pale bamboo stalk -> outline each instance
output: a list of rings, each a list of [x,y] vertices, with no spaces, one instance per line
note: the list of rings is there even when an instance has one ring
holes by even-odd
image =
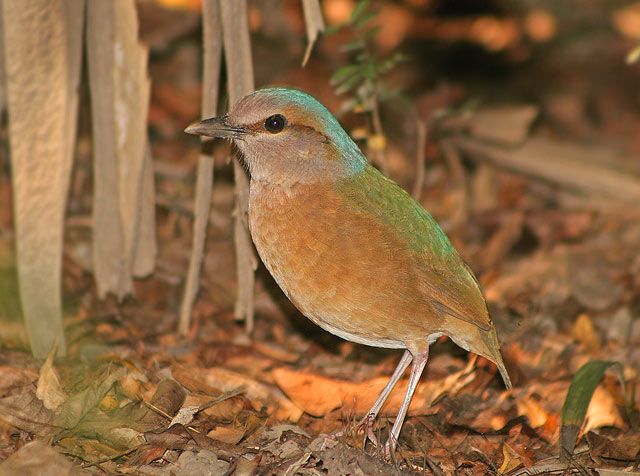
[[[198,163],[195,197],[194,219],[192,243],[192,247],[179,321],[178,330],[181,335],[186,335],[190,327],[193,306],[199,287],[199,279],[204,253],[206,238],[206,232],[210,213],[213,184],[214,164],[212,156],[204,152],[204,147],[202,147]],[[203,92],[201,109],[202,119],[216,115],[222,50],[222,43],[220,14],[218,0],[203,0],[203,39],[204,43],[203,62]]]
[[[223,39],[228,78],[228,87],[231,106],[254,89],[254,82],[248,21],[247,0],[238,0],[232,1],[220,0],[220,8],[222,21]],[[234,234],[234,241],[236,253],[238,292],[234,312],[236,318],[245,320],[245,328],[249,334],[253,329],[254,323],[254,289],[255,277],[254,273],[257,263],[247,225],[248,201],[248,178],[242,167],[237,160],[233,162],[236,184],[236,196]]]

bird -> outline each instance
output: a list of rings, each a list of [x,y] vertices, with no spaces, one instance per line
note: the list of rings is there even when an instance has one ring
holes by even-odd
[[[301,313],[323,329],[348,341],[371,346],[404,350],[403,356],[382,392],[361,423],[366,424],[372,436],[371,425],[404,372],[411,365],[408,388],[384,448],[385,457],[392,458],[412,398],[428,359],[430,345],[444,334],[464,349],[482,356],[495,364],[507,388],[512,386],[500,352],[498,337],[477,279],[433,217],[401,187],[386,177],[371,164],[333,115],[318,101],[304,92],[282,88],[266,88],[250,93],[233,105],[227,114],[193,123],[184,130],[189,134],[229,139],[236,147],[250,175],[248,221],[251,237],[261,260],[283,292]]]

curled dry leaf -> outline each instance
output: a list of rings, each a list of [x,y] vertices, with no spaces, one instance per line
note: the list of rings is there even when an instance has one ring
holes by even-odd
[[[179,424],[185,426],[189,425],[193,420],[194,415],[198,412],[199,406],[183,406],[178,412],[172,419],[169,426],[174,426],[172,425]]]
[[[302,63],[303,67],[307,62],[314,44],[317,39],[319,33],[323,31],[325,27],[321,9],[318,0],[302,0],[308,43]]]
[[[503,457],[504,457],[503,462],[498,471],[500,475],[501,474],[506,474],[512,471],[523,464],[522,458],[520,456],[513,448],[506,443],[504,443],[502,447]]]
[[[43,403],[46,409],[56,410],[67,400],[68,396],[61,386],[59,376],[54,366],[53,362],[55,355],[57,346],[55,344],[41,368],[37,384],[36,395]]]

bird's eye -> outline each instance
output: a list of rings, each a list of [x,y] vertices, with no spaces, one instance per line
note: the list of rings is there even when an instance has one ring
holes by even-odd
[[[280,114],[276,114],[269,117],[265,120],[264,126],[267,131],[273,134],[277,134],[283,130],[287,123],[286,118]]]

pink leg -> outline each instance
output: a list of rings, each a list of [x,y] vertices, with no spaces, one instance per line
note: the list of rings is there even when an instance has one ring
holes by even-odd
[[[375,446],[377,446],[377,441],[372,428],[374,422],[381,409],[391,393],[393,389],[413,359],[413,355],[407,350],[406,350],[388,382],[381,392],[373,405],[362,420],[358,423],[358,427],[365,426],[365,433],[367,438],[372,441]],[[344,433],[342,430],[334,434],[338,436]]]
[[[409,384],[402,404],[393,426],[388,440],[385,446],[385,455],[388,459],[394,453],[401,428],[405,419],[411,401],[416,388],[428,359],[429,352],[428,349],[423,352],[418,354],[413,359],[413,363],[410,375]]]
[[[407,350],[406,350],[387,384],[383,389],[374,404],[360,423],[360,426],[364,425],[366,437],[370,439],[375,446],[379,446],[373,430],[373,424],[378,414],[402,375],[413,359],[412,354]]]
[[[389,381],[380,394],[376,401],[368,412],[366,418],[375,419],[397,383],[413,359],[412,354],[407,350],[406,350],[396,368]]]

